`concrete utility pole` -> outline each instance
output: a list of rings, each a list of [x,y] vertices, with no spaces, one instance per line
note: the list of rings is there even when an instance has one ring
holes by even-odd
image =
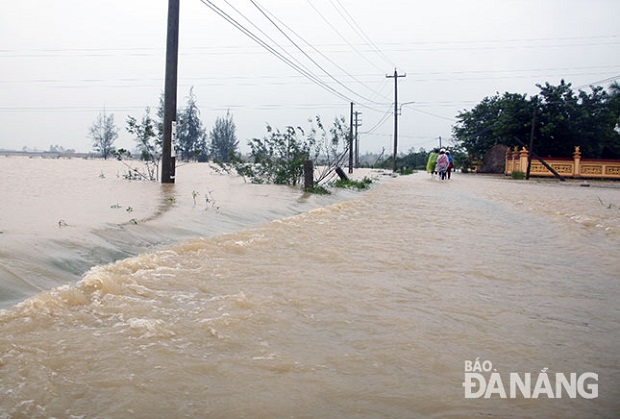
[[[172,142],[174,125],[176,120],[177,96],[177,75],[178,61],[179,7],[180,0],[169,0],[168,11],[167,38],[165,77],[164,104],[164,122],[163,133],[162,160],[161,183],[174,183],[175,179],[175,157],[173,157],[173,146]]]
[[[534,98],[534,106],[532,118],[531,127],[529,147],[528,152],[529,150],[525,179],[529,181],[531,169],[531,163],[533,155],[534,155],[533,146],[534,139],[537,120],[538,97],[536,95]]]
[[[354,155],[354,166],[355,168],[359,168],[359,131],[358,129],[361,124],[361,120],[360,120],[359,116],[362,112],[355,111],[354,121],[355,120],[354,126],[355,130],[354,139],[355,146]]]
[[[354,113],[353,108],[354,104],[352,101],[350,104],[350,123],[349,144],[349,161],[348,172],[349,174],[353,173],[353,123],[354,125],[353,118]]]
[[[398,78],[402,77],[406,77],[406,74],[400,75],[398,74],[396,68],[392,76],[386,74],[386,78],[394,78],[394,139],[393,162],[393,171],[397,171],[397,160],[396,162],[397,157],[398,137],[398,98],[397,94]]]

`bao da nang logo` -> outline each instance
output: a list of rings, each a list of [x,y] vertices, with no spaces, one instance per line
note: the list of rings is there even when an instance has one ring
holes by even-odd
[[[505,373],[500,373],[489,360],[480,361],[477,357],[474,361],[465,360],[465,372],[463,385],[465,398],[530,398],[534,399],[541,398],[576,398],[593,399],[598,397],[598,374],[592,372],[578,373],[574,372],[564,373],[558,372],[550,373],[546,367],[535,373],[519,373],[515,372]]]

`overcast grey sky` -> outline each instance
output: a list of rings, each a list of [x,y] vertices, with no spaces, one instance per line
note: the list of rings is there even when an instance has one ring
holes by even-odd
[[[282,128],[288,125],[309,127],[307,120],[318,114],[329,124],[336,115],[349,116],[349,100],[361,112],[360,151],[392,153],[394,80],[385,78],[396,70],[407,77],[398,79],[398,102],[416,102],[403,106],[399,123],[399,152],[436,146],[439,138],[448,139],[457,113],[498,92],[537,94],[536,84],[570,82],[576,88],[588,89],[589,84],[620,76],[620,0],[382,0],[254,0],[315,62],[310,61],[248,0],[210,0],[274,48],[282,48],[329,88],[317,85],[261,47],[215,13],[202,0],[181,0],[178,104],[183,106],[193,85],[204,125],[210,130],[216,118],[231,110],[242,147],[251,137],[264,137],[266,123]],[[85,152],[92,149],[87,131],[102,110],[113,114],[121,131],[116,146],[134,148],[133,138],[124,130],[127,114],[140,118],[148,105],[154,115],[164,84],[167,0],[31,0],[0,2],[0,148],[48,150],[53,143]]]

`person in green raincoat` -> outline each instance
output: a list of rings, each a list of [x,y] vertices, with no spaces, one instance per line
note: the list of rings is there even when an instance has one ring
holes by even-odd
[[[426,168],[427,172],[431,174],[432,175],[436,174],[436,167],[437,161],[439,154],[439,149],[435,148],[430,153],[428,159]]]

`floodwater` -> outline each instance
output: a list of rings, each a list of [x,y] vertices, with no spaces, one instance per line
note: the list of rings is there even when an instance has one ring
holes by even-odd
[[[448,183],[429,178],[426,173],[393,178],[369,171],[377,180],[368,192],[340,191],[328,197],[308,196],[293,188],[249,184],[196,163],[179,167],[175,186],[123,180],[120,162],[0,158],[0,258],[0,302],[0,418],[172,418],[183,417],[244,418],[324,418],[617,417],[620,410],[620,260],[620,190],[616,184],[597,182],[582,188],[581,182],[515,181],[505,178],[457,174]],[[508,393],[510,373],[532,374],[532,390],[540,374],[597,374],[576,394],[548,391],[537,397],[517,395],[466,398],[465,375],[476,359],[493,369],[481,374],[499,373]]]

